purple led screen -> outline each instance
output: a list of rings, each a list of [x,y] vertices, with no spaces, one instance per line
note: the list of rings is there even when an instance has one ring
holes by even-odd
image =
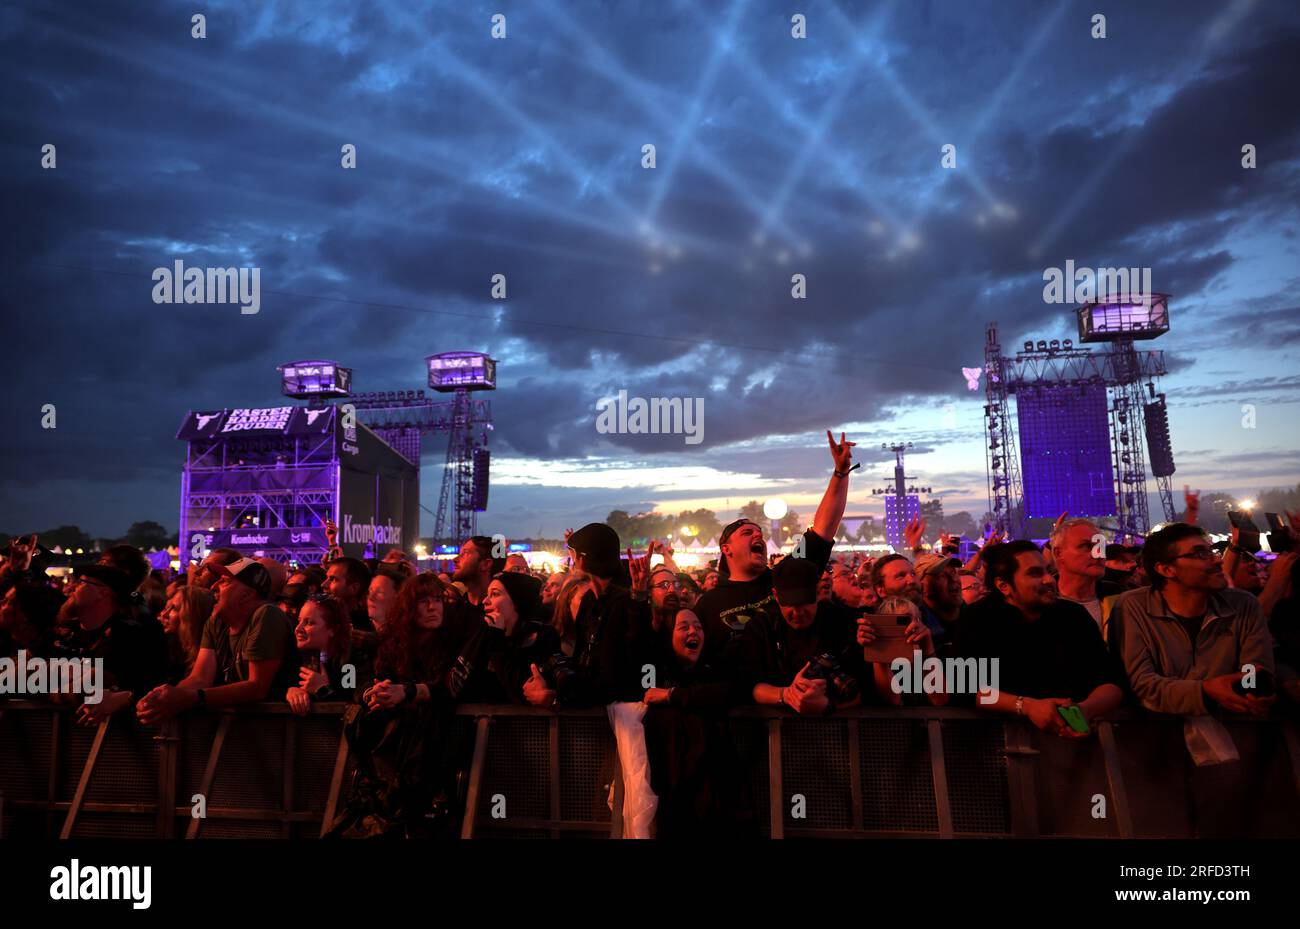
[[[900,508],[900,498],[891,495],[885,497],[885,505],[886,541],[899,551],[903,551],[905,541],[902,532],[909,522],[920,517],[920,501],[918,495],[911,495],[901,498],[902,504]]]
[[[1073,516],[1103,517],[1116,514],[1112,463],[1110,454],[1106,388],[1102,385],[1075,386],[1062,385],[1024,390],[1016,394],[1025,512],[1028,518],[1047,517],[1054,519],[1064,511]]]

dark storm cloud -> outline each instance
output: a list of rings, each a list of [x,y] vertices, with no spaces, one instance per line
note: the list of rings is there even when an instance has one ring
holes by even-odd
[[[4,243],[9,292],[21,309],[0,319],[5,369],[35,409],[47,401],[59,407],[57,440],[30,409],[5,411],[3,485],[29,490],[62,478],[103,483],[175,476],[183,449],[172,437],[186,409],[275,403],[275,365],[297,357],[335,357],[356,368],[358,389],[421,387],[423,355],[462,347],[495,353],[504,385],[493,398],[496,451],[546,458],[608,453],[811,481],[825,461],[774,439],[967,396],[958,368],[980,364],[986,320],[999,319],[1008,346],[1029,330],[1071,329],[1067,308],[1042,304],[1042,269],[1072,258],[1081,265],[1153,266],[1156,286],[1188,301],[1224,279],[1240,256],[1225,244],[1246,225],[1273,224],[1300,202],[1294,168],[1300,53],[1294,15],[1258,4],[1218,43],[1205,40],[1224,4],[1157,4],[1113,14],[1104,44],[1087,38],[1088,10],[1074,2],[1061,15],[1032,3],[948,6],[809,4],[810,40],[792,43],[786,14],[758,1],[741,5],[707,93],[696,96],[732,6],[535,3],[510,15],[510,40],[489,40],[489,5],[391,3],[209,3],[207,40],[189,38],[191,8],[175,3],[21,4],[0,20],[6,94],[0,190],[14,217]],[[189,265],[262,267],[262,312],[242,318],[234,306],[154,306],[149,271],[179,258]],[[595,430],[596,402],[623,388],[631,395],[705,398],[705,443],[686,447],[679,436],[602,436]],[[1276,302],[1246,331],[1277,344],[1295,343],[1293,319]],[[1169,354],[1189,397],[1199,396],[1195,359]],[[174,507],[173,483],[139,507],[164,518]],[[58,171],[39,171],[36,154],[46,141],[59,143]],[[939,144],[958,145],[959,170],[939,168]],[[1240,169],[1240,144],[1258,145],[1260,169]],[[358,171],[339,169],[341,144],[358,146]],[[490,278],[507,274],[509,300],[490,300]],[[641,170],[640,146],[658,145],[658,168]],[[790,299],[793,273],[807,275],[808,299]]]

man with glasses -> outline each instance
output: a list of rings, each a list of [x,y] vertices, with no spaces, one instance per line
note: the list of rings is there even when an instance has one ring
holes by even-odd
[[[1231,589],[1203,530],[1179,522],[1148,536],[1142,555],[1151,586],[1121,594],[1114,609],[1112,634],[1120,634],[1120,647],[1132,689],[1144,707],[1155,712],[1204,717],[1217,710],[1252,716],[1265,715],[1274,699],[1266,693],[1274,668],[1271,640],[1258,600],[1246,591]]]
[[[681,584],[672,568],[662,563],[651,570],[649,581],[649,589],[651,609],[651,624],[655,634],[668,633],[674,624],[677,613],[681,607]]]
[[[1266,715],[1272,703],[1274,660],[1271,638],[1257,598],[1246,592],[1231,588],[1203,530],[1179,522],[1148,536],[1142,555],[1151,586],[1121,594],[1111,615],[1111,639],[1117,636],[1132,689],[1144,707],[1155,712],[1184,715],[1184,740],[1195,763],[1186,769],[1190,819],[1198,838],[1239,837],[1252,831],[1259,811],[1250,809],[1259,795],[1248,786],[1259,781],[1260,770],[1248,770],[1239,758],[1230,733],[1211,714]]]
[[[83,703],[77,712],[77,721],[84,725],[93,725],[129,706],[137,698],[164,679],[166,671],[166,645],[161,626],[153,617],[132,609],[130,599],[134,587],[132,578],[118,569],[101,564],[76,569],[74,577],[64,590],[68,598],[60,612],[60,620],[70,624],[68,637],[59,646],[58,657],[81,659],[102,659],[108,692],[98,703]]]

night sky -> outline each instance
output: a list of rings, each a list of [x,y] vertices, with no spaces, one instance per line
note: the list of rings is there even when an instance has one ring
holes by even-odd
[[[145,518],[176,530],[183,445],[173,438],[187,410],[278,405],[277,363],[327,357],[354,368],[356,390],[424,388],[424,355],[451,350],[487,351],[499,361],[488,532],[548,536],[619,510],[714,508],[725,518],[747,499],[782,495],[808,522],[831,466],[824,429],[844,430],[860,445],[848,513],[883,513],[868,491],[887,478],[880,442],[914,441],[908,471],[943,496],[946,510],[985,511],[982,394],[968,392],[960,369],[981,364],[985,323],[998,320],[1005,343],[1076,336],[1071,308],[1043,302],[1043,271],[1052,266],[1151,267],[1155,291],[1170,293],[1171,332],[1151,347],[1166,350],[1177,485],[1241,493],[1296,481],[1300,470],[1300,260],[1300,7],[1290,0],[1187,2],[672,2],[110,2],[8,3],[0,13],[5,296],[0,331],[6,402],[0,417],[0,529],[16,533],[70,523],[108,537]],[[260,267],[261,312],[245,316],[236,305],[155,305],[151,272],[180,258],[190,267]],[[638,397],[704,397],[704,438],[598,434],[596,404],[621,390]],[[421,497],[435,508],[442,448],[427,442]],[[507,275],[508,299],[490,299],[492,275]],[[807,15],[807,39],[790,37],[794,12]],[[1091,37],[1093,13],[1107,13],[1106,38]],[[194,12],[206,14],[206,39],[190,37]],[[806,275],[807,299],[791,299],[794,273]],[[342,145],[356,145],[356,169],[340,167]],[[44,144],[57,146],[57,168],[40,167]],[[55,404],[57,428],[42,429],[42,405]],[[496,12],[506,14],[507,38],[490,36]],[[1257,168],[1242,168],[1244,144],[1256,146]],[[656,145],[656,168],[641,167],[646,143]],[[956,168],[940,165],[945,144],[956,146]]]

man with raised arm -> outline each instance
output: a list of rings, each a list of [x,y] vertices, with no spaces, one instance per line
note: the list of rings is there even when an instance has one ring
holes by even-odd
[[[749,621],[761,613],[767,614],[773,627],[783,620],[773,594],[773,576],[768,564],[766,544],[761,525],[743,517],[727,525],[719,536],[718,585],[701,596],[695,610],[705,629],[705,657],[716,662]],[[843,433],[838,444],[828,430],[827,437],[833,464],[833,472],[810,528],[804,532],[793,555],[806,558],[817,566],[818,573],[825,570],[847,501],[849,472],[854,469],[851,450],[855,443],[846,440]]]

